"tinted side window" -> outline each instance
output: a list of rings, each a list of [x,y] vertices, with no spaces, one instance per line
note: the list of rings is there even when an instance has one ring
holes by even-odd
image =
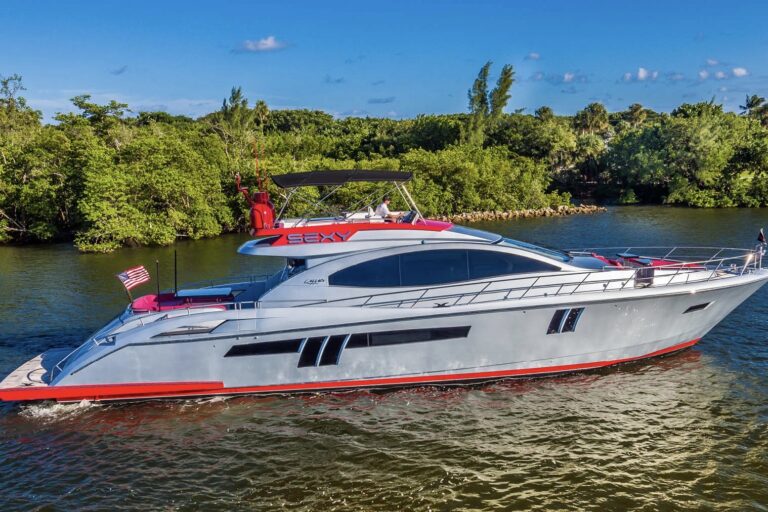
[[[364,262],[341,270],[329,276],[329,284],[341,286],[374,287],[394,287],[400,285],[399,262],[399,256],[395,255]]]
[[[467,250],[435,250],[433,251],[424,251],[402,254],[400,259],[401,269],[401,286],[417,286],[450,283],[469,280],[469,276],[467,260]]]
[[[554,271],[559,270],[558,267],[542,262],[521,256],[490,251],[469,250],[469,270],[471,279],[478,279],[510,274]]]

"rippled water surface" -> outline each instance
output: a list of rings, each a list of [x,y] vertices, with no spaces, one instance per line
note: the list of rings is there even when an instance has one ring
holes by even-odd
[[[140,403],[121,405],[68,404],[0,405],[0,510],[211,509],[412,510],[768,510],[768,288],[763,288],[690,350],[672,356],[598,371],[546,379],[507,381],[476,387],[443,389],[419,388],[380,393],[356,393]],[[138,262],[150,268],[160,258],[163,286],[171,286],[172,249],[127,249],[113,255],[79,255],[67,245],[0,249],[0,372],[4,375],[42,349],[75,345],[124,306],[125,297],[113,274]],[[614,208],[607,214],[477,225],[512,236],[562,247],[677,244],[751,247],[759,225],[768,226],[768,210],[693,210],[644,208]],[[181,281],[271,270],[279,262],[260,263],[234,252],[243,237],[232,236],[178,245]]]

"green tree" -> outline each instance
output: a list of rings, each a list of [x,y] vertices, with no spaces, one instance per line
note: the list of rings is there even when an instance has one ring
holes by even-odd
[[[489,74],[492,62],[488,61],[481,69],[471,88],[468,92],[470,116],[466,136],[467,141],[474,144],[484,144],[486,130],[496,124],[500,118],[511,96],[509,92],[514,81],[514,71],[511,65],[503,66],[501,73],[493,90],[489,94],[488,87]]]
[[[511,65],[507,64],[503,67],[494,89],[491,91],[489,100],[490,106],[489,121],[493,123],[497,121],[501,116],[511,97],[510,90],[514,82],[515,71]]]
[[[221,183],[219,170],[206,161],[187,137],[201,137],[199,132],[186,133],[149,126],[139,131],[130,143],[113,153],[102,147],[93,147],[85,170],[85,183],[80,207],[84,221],[83,229],[76,236],[76,244],[81,250],[100,252],[109,251],[126,244],[152,245],[167,245],[180,237],[199,238],[213,236],[234,224]]]
[[[470,114],[468,130],[468,142],[482,144],[485,122],[489,114],[488,85],[488,81],[491,64],[489,60],[480,70],[477,77],[474,82],[472,88],[468,91],[469,107]]]
[[[765,98],[761,97],[757,95],[746,95],[745,104],[740,106],[742,110],[742,115],[750,116],[755,110],[759,110],[765,103]]]
[[[757,95],[750,96],[747,94],[745,104],[739,107],[742,109],[742,114],[755,119],[759,121],[764,127],[768,127],[768,104],[764,98]]]
[[[543,122],[548,122],[552,121],[555,117],[553,110],[547,106],[543,106],[538,108],[535,112],[535,117]]]
[[[630,105],[628,109],[623,114],[623,118],[632,128],[636,128],[642,125],[646,119],[648,114],[647,113],[643,106],[638,103]]]
[[[578,112],[574,118],[574,126],[579,133],[586,134],[595,134],[603,136],[607,135],[610,129],[608,113],[604,105],[595,102],[590,104],[584,109]]]

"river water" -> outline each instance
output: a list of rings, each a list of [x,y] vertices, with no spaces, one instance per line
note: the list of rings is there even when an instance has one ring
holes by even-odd
[[[507,381],[473,387],[441,389],[428,387],[393,391],[138,403],[119,405],[72,404],[0,405],[0,510],[60,509],[267,510],[768,510],[768,290],[765,286],[692,349],[667,357],[591,372],[544,379]],[[127,299],[113,274],[137,263],[152,269],[159,258],[163,287],[172,285],[173,248],[126,249],[111,255],[78,255],[68,244],[19,248],[0,247],[0,370],[3,376],[25,360],[47,348],[73,346],[122,309]],[[600,215],[532,219],[476,225],[525,240],[566,247],[633,245],[712,245],[752,247],[759,227],[768,225],[768,210],[696,210],[653,207],[624,207]],[[234,252],[245,237],[233,235],[213,240],[178,244],[180,281],[272,270],[279,261],[261,263]]]

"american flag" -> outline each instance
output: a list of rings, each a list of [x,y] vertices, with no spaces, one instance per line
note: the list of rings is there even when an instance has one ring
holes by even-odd
[[[126,290],[130,290],[135,287],[143,283],[150,281],[150,275],[144,266],[138,266],[126,270],[118,274],[117,277],[122,283],[125,286]]]

